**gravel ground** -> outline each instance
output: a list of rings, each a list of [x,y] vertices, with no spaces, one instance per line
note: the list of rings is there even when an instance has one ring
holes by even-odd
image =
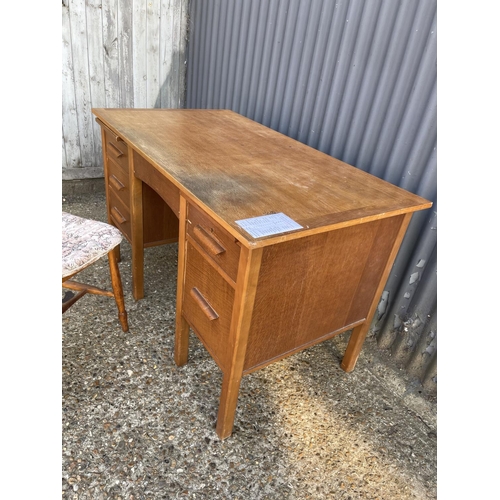
[[[421,386],[394,365],[388,354],[379,350],[373,337],[367,339],[355,370],[348,375],[338,367],[348,341],[348,332],[242,378],[233,435],[222,442],[216,437],[215,428],[222,373],[193,333],[191,339],[188,365],[177,367],[173,359],[177,244],[145,250],[145,299],[135,302],[131,293],[130,245],[124,240],[120,265],[130,328],[128,333],[122,332],[113,299],[87,295],[62,316],[62,499],[111,499],[132,500],[188,498],[197,499],[361,499],[400,500],[437,498],[437,437],[435,396],[424,394]],[[97,193],[63,197],[63,210],[89,218],[106,221],[104,193]],[[107,261],[103,260],[79,275],[98,286],[110,286]]]

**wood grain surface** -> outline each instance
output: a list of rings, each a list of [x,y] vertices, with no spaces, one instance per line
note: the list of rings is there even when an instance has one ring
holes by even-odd
[[[251,246],[264,246],[282,239],[294,238],[423,209],[432,206],[431,202],[255,122],[229,110],[127,109],[101,109],[93,109],[93,113],[112,130],[119,131],[120,136],[184,193],[244,244]],[[238,226],[235,221],[283,211],[304,228],[289,234],[255,239]]]

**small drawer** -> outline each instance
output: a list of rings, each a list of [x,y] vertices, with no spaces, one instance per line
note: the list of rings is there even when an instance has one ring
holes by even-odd
[[[126,143],[124,141],[120,136],[116,134],[109,128],[103,124],[101,122],[101,125],[105,132],[106,137],[106,141],[114,143],[114,145],[120,148],[121,148],[122,145],[126,147]]]
[[[182,313],[185,318],[213,357],[222,369],[229,365],[230,352],[228,339],[229,335],[234,297],[234,290],[213,267],[207,260],[205,256],[196,249],[191,243],[187,242],[186,249],[186,273],[183,294]]]
[[[119,164],[123,167],[128,170],[128,147],[126,143],[117,136],[110,131],[106,129],[105,131],[106,141],[106,146],[107,158],[113,160]]]
[[[130,191],[129,187],[130,183],[128,173],[128,171],[126,171],[112,160],[108,159],[108,171],[106,180],[109,191],[113,191],[122,201],[127,207],[130,206]]]
[[[236,283],[240,251],[240,247],[233,236],[224,229],[216,222],[194,205],[188,205],[187,222],[187,233],[195,242],[199,244],[210,258]]]
[[[130,212],[126,205],[120,198],[116,192],[112,188],[109,192],[109,198],[108,202],[109,206],[109,212],[113,222],[116,226],[125,236],[131,242],[131,229]]]
[[[128,187],[120,181],[118,177],[111,173],[108,178],[108,187],[110,196],[114,196],[119,198],[124,206],[128,206],[130,202],[130,196]]]
[[[128,166],[121,164],[116,160],[109,156],[108,155],[107,160],[108,173],[110,174],[112,173],[119,178],[120,182],[127,187],[129,186],[129,173]]]

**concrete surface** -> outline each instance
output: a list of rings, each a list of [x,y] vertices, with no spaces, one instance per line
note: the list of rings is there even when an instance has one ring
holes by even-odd
[[[145,299],[135,302],[131,293],[130,246],[124,241],[120,266],[131,331],[123,334],[118,321],[116,307],[112,299],[87,295],[62,316],[62,497],[66,499],[119,499],[124,500],[190,498],[197,499],[365,499],[396,500],[437,498],[437,446],[436,399],[423,393],[421,386],[396,367],[387,353],[379,350],[374,339],[368,337],[355,370],[348,375],[338,367],[350,334],[346,333],[244,377],[240,391],[233,435],[222,442],[216,437],[215,426],[222,373],[192,332],[188,365],[178,368],[173,361],[177,244],[145,250]],[[82,194],[63,190],[62,208],[72,214],[106,221],[104,191],[93,188]],[[98,286],[110,286],[106,259],[79,275]]]

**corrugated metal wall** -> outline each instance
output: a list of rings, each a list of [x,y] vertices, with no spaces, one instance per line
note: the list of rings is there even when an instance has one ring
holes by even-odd
[[[185,105],[185,76],[188,0],[62,0],[62,179],[68,180],[103,177],[103,170],[100,128],[96,123],[91,112],[91,107],[179,108]]]
[[[436,108],[436,0],[191,0],[190,9],[187,81],[187,108],[228,108],[434,202],[432,209],[415,214],[382,296],[372,330],[382,348],[389,349],[400,363],[412,374],[418,377],[427,391],[434,392],[437,386],[437,338],[436,185],[436,149],[437,145]]]

